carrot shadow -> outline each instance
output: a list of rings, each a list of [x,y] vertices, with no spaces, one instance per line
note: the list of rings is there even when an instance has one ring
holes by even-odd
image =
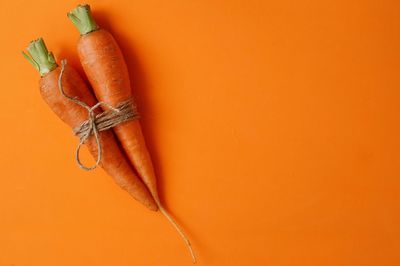
[[[56,59],[59,64],[61,64],[61,60],[66,59],[68,64],[69,65],[70,65],[78,72],[80,76],[93,94],[94,94],[93,90],[86,76],[78,57],[76,49],[76,45],[71,46],[64,44],[61,43],[58,50]],[[78,41],[77,39],[76,42]]]
[[[105,10],[98,10],[93,12],[97,22],[100,26],[112,33],[119,45],[126,61],[128,67],[132,90],[135,99],[138,106],[139,113],[142,115],[141,124],[147,147],[151,155],[155,171],[157,178],[159,195],[162,201],[165,202],[164,194],[162,189],[163,187],[162,169],[157,148],[154,144],[155,142],[155,128],[146,118],[146,113],[152,113],[152,103],[147,92],[151,89],[147,81],[146,72],[141,63],[140,55],[136,52],[134,43],[127,38],[125,34],[112,27],[111,18],[110,19]]]
[[[56,59],[58,64],[60,64],[61,60],[65,59],[67,60],[69,65],[71,65],[78,71],[81,76],[81,77],[85,77],[84,72],[80,63],[77,53],[76,48],[76,44],[72,47],[68,45],[60,43]]]
[[[129,40],[124,33],[113,27],[112,22],[112,18],[109,17],[107,10],[97,10],[92,13],[100,26],[112,33],[119,45],[126,60],[129,71],[129,75],[134,97],[137,103],[139,111],[142,117],[141,122],[142,127],[147,146],[152,157],[154,168],[157,178],[159,194],[161,201],[165,203],[165,194],[163,189],[164,185],[163,171],[161,161],[155,144],[156,134],[156,130],[150,119],[146,119],[146,114],[152,114],[151,110],[154,110],[153,105],[148,93],[152,89],[148,81],[146,70],[143,66],[140,55],[135,48],[135,43]],[[200,241],[200,237],[192,232],[188,235],[190,239],[196,242],[197,247],[202,250],[204,245]],[[172,212],[170,212],[168,206],[164,205],[165,209],[169,212],[182,228],[189,229],[189,227],[177,216]]]

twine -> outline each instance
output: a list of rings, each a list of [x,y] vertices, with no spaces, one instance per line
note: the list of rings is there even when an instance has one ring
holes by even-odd
[[[80,125],[73,129],[74,134],[79,137],[79,142],[76,148],[75,157],[77,163],[80,168],[89,171],[95,169],[100,164],[102,157],[102,147],[99,132],[110,129],[115,126],[130,120],[136,119],[140,118],[132,99],[123,102],[114,107],[107,103],[103,102],[99,102],[91,107],[84,102],[77,99],[77,97],[71,97],[64,92],[62,83],[62,79],[67,62],[65,59],[61,61],[61,70],[58,81],[58,85],[60,92],[64,97],[86,109],[88,113],[88,119]],[[93,133],[97,146],[97,159],[94,165],[87,167],[80,160],[80,151],[82,144],[84,144]],[[94,111],[101,106],[109,107],[109,109],[99,114],[95,115]]]

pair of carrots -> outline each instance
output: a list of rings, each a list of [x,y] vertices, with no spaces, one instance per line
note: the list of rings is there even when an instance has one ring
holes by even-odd
[[[112,35],[107,31],[99,27],[95,21],[88,5],[80,5],[68,13],[68,17],[80,32],[80,36],[77,46],[80,61],[93,90],[94,96],[91,90],[73,67],[63,64],[61,68],[56,62],[53,54],[49,52],[42,38],[31,42],[27,48],[28,54],[24,54],[25,58],[39,71],[41,78],[39,83],[41,96],[57,116],[72,128],[79,126],[88,118],[87,110],[66,98],[58,89],[61,82],[65,94],[76,98],[90,106],[96,105],[97,100],[114,106],[132,98],[132,94],[128,70],[124,58],[118,45]],[[124,189],[137,200],[153,211],[159,210],[172,224],[184,240],[191,253],[193,262],[197,262],[190,243],[182,230],[165,209],[161,203],[158,195],[156,178],[150,156],[146,146],[139,121],[135,119],[119,124],[112,129],[115,135],[109,130],[99,132],[99,138],[102,148],[102,155],[100,165],[108,174],[112,176],[118,185]],[[86,144],[91,154],[96,158],[99,152],[93,135],[87,139]],[[58,80],[62,71],[62,79]],[[122,145],[122,152],[118,142]]]

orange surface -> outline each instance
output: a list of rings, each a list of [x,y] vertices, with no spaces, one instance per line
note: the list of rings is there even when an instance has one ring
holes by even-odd
[[[91,2],[99,23],[113,32],[120,44],[128,62],[147,140],[154,158],[163,200],[188,232],[199,258],[199,265],[231,266],[248,265],[319,265],[323,266],[354,265],[400,266],[400,122],[400,28],[400,1],[175,1],[98,1]],[[78,139],[57,119],[41,99],[38,90],[38,74],[19,53],[31,39],[42,35],[58,59],[67,58],[72,65],[79,66],[75,46],[78,34],[65,15],[78,1],[36,1],[1,2],[0,19],[2,39],[0,44],[1,118],[0,187],[0,266],[66,266],[191,265],[190,258],[180,238],[160,214],[147,211],[120,189],[100,169],[90,173],[79,170],[72,157]]]

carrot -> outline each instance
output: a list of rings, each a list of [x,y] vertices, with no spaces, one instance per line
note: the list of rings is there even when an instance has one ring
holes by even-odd
[[[64,93],[69,96],[75,97],[90,106],[96,105],[96,99],[90,90],[74,68],[68,65],[62,70],[57,64],[52,53],[48,52],[47,48],[42,38],[31,42],[27,48],[28,54],[22,53],[39,72],[41,76],[39,83],[41,96],[55,114],[64,122],[74,129],[88,119],[88,113],[86,109],[63,96],[58,86],[59,78],[61,71],[63,71],[61,83]],[[144,184],[134,172],[128,161],[123,155],[111,130],[101,131],[98,136],[102,147],[102,158],[99,165],[110,175],[114,178],[115,182],[137,200],[151,210],[156,211],[158,208],[153,198]],[[94,136],[92,134],[85,143],[93,157],[97,158],[98,154],[97,143]]]
[[[91,13],[89,5],[79,5],[72,11],[68,13],[68,17],[78,29],[81,35],[77,45],[79,57],[84,70],[94,90],[96,96],[99,100],[115,106],[124,101],[132,98],[132,93],[129,75],[126,63],[119,47],[112,35],[106,30],[99,28],[94,19]],[[139,175],[150,191],[163,215],[167,218],[179,233],[186,243],[191,253],[194,263],[196,260],[190,242],[182,230],[165,209],[161,203],[158,195],[156,178],[150,155],[146,146],[139,121],[133,120],[116,126],[113,128],[128,157]]]

